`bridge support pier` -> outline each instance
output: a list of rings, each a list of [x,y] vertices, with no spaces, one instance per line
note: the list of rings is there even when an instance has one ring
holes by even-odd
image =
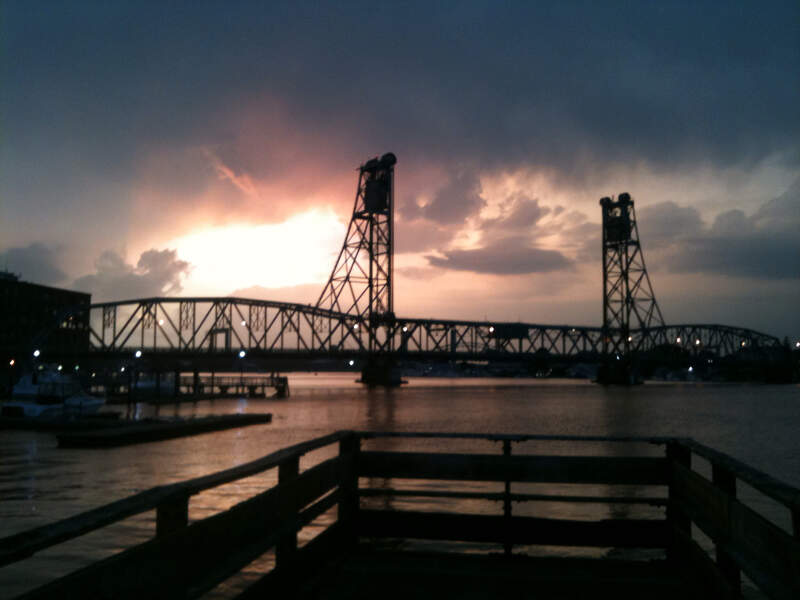
[[[597,373],[596,383],[604,385],[632,385],[644,383],[637,365],[633,363],[630,359],[623,358],[618,360],[616,357],[609,357],[601,363]]]
[[[401,378],[400,371],[393,358],[386,356],[373,356],[368,359],[361,373],[361,378],[358,382],[371,386],[395,387],[405,383]]]

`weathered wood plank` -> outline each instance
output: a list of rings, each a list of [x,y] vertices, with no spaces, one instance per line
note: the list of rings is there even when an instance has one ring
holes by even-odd
[[[363,477],[497,481],[569,483],[637,484],[665,485],[667,481],[667,459],[656,457],[535,456],[526,455],[510,456],[431,453],[362,452],[359,458],[359,475]]]
[[[581,436],[559,435],[523,434],[499,434],[444,432],[406,432],[384,431],[355,431],[354,433],[361,439],[393,438],[424,439],[436,438],[441,439],[471,439],[501,442],[507,440],[512,442],[535,441],[599,442],[642,443],[662,445],[671,442],[683,442],[686,438],[681,438],[657,436]]]
[[[784,483],[730,456],[690,439],[681,439],[680,444],[685,446],[693,452],[715,464],[722,466],[738,478],[773,499],[785,505],[788,509],[800,511],[800,490]]]
[[[294,533],[302,520],[313,517],[317,510],[331,507],[336,500],[324,499],[324,504],[310,507],[308,513],[298,514],[296,508],[303,505],[314,489],[319,497],[333,487],[325,488],[340,459],[335,457],[308,470],[297,477],[237,505],[227,511],[192,524],[185,528],[152,540],[92,565],[29,593],[23,598],[172,598],[201,593],[233,573],[277,543],[280,538]],[[295,507],[292,517],[283,511],[287,504]]]
[[[667,504],[668,499],[664,497],[638,496],[584,496],[553,494],[530,494],[512,493],[507,496],[513,502],[525,502],[529,501],[567,503],[623,504],[638,505],[663,506]],[[506,497],[505,492],[453,492],[434,490],[406,490],[375,488],[359,488],[360,497],[421,497],[451,499],[473,499],[495,501],[503,501]]]
[[[335,433],[291,446],[245,464],[183,482],[152,488],[134,495],[56,522],[0,539],[0,566],[15,562],[53,545],[70,540],[115,522],[156,508],[169,500],[193,494],[277,467],[280,462],[293,455],[300,455],[336,442],[352,434],[346,430]]]
[[[800,598],[800,542],[751,509],[722,491],[700,475],[680,465],[672,464],[673,484],[678,502],[697,525],[760,587],[772,596],[778,598]]]
[[[694,588],[702,592],[701,597],[723,600],[740,600],[738,590],[733,589],[716,564],[689,535],[679,529],[673,529],[671,533],[671,544],[676,550],[672,555],[671,561],[677,566],[687,579],[692,582]]]
[[[438,540],[505,543],[532,545],[656,548],[666,548],[668,541],[668,529],[664,520],[611,519],[598,521],[579,521],[521,517],[509,517],[471,514],[467,515],[402,511],[367,510],[361,509],[359,516],[358,527],[359,535],[365,537],[390,537]]]

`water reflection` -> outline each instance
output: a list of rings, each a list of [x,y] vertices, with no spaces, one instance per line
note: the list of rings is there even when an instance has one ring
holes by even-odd
[[[366,428],[371,431],[395,431],[396,389],[392,388],[370,388],[367,393],[366,402],[367,406],[366,421]],[[391,451],[397,447],[398,440],[393,438],[377,438],[369,443],[369,449],[377,451]],[[391,478],[364,478],[360,484],[372,489],[387,491],[391,489]],[[377,508],[385,510],[394,509],[394,497],[387,494],[378,497],[369,502],[370,508]]]

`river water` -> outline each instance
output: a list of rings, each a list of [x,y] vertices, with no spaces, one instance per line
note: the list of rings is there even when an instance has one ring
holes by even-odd
[[[340,429],[621,436],[688,436],[729,454],[792,485],[800,487],[800,386],[738,385],[697,383],[649,383],[631,388],[604,387],[577,380],[412,378],[400,389],[368,389],[354,382],[354,373],[340,374],[290,374],[290,399],[217,399],[172,405],[131,407],[141,415],[180,416],[231,413],[273,413],[272,423],[147,444],[102,450],[58,449],[53,434],[18,431],[0,431],[0,538],[51,522],[155,486],[204,475],[255,459],[283,447]],[[150,512],[37,554],[31,559],[0,569],[0,597],[8,598],[152,536],[155,516]],[[275,483],[273,471],[197,495],[190,503],[190,520],[212,515]],[[785,528],[782,514],[773,519]]]

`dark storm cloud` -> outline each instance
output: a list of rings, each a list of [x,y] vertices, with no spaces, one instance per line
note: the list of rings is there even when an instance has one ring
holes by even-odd
[[[499,217],[480,220],[479,227],[485,235],[497,232],[516,232],[526,230],[530,231],[542,218],[554,211],[549,207],[540,205],[538,199],[533,199],[521,194],[514,194],[503,202],[502,206],[503,212]]]
[[[454,175],[443,188],[437,191],[431,202],[420,209],[423,216],[428,219],[442,224],[449,225],[457,223],[462,225],[466,218],[478,212],[485,203],[480,195],[481,189],[479,178],[475,172],[462,172]]]
[[[22,280],[45,285],[55,285],[64,281],[66,276],[60,264],[59,252],[40,243],[34,243],[26,247],[12,247],[0,253],[0,268],[5,269],[20,276]]]
[[[750,216],[739,210],[725,211],[717,215],[709,227],[705,224],[696,210],[691,207],[683,207],[671,202],[644,208],[638,213],[640,235],[647,257],[652,256],[648,251],[652,249],[659,264],[676,273],[704,273],[758,279],[800,279],[800,179],[786,193],[763,204]]]
[[[699,163],[721,166],[752,164],[774,153],[796,165],[800,157],[800,44],[796,30],[800,9],[796,2],[682,2],[664,3],[531,2],[391,3],[293,3],[209,2],[53,3],[3,2],[2,35],[4,50],[2,101],[5,141],[3,183],[14,203],[62,196],[72,188],[82,190],[87,176],[123,181],[132,179],[137,158],[152,151],[211,145],[235,172],[270,178],[292,161],[314,158],[347,163],[368,153],[394,150],[409,170],[433,162],[450,169],[465,164],[485,170],[526,166],[548,167],[568,181],[619,162],[644,162],[665,169],[692,167]],[[310,138],[307,155],[238,152],[240,132],[227,116],[270,97],[283,107],[281,134],[338,131],[343,152],[316,155]],[[477,206],[468,188],[464,197],[443,197],[429,207],[430,218],[447,223]],[[282,146],[275,122],[258,131],[267,146]],[[191,187],[216,175],[209,170],[184,179]]]
[[[489,245],[477,249],[444,251],[444,258],[429,255],[427,259],[432,266],[455,270],[470,271],[478,273],[505,275],[539,273],[562,270],[571,268],[571,261],[559,252],[532,247],[527,237],[520,236],[501,239]]]
[[[113,251],[105,251],[96,262],[96,272],[79,278],[73,284],[74,288],[91,293],[95,301],[127,299],[177,294],[182,290],[181,280],[192,269],[189,263],[178,258],[174,250],[159,250],[152,249],[142,253],[136,265],[127,264],[123,258]]]

